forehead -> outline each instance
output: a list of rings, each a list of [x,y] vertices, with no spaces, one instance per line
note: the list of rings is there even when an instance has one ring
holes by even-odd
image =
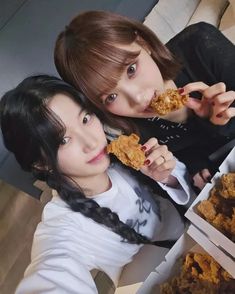
[[[117,44],[116,47],[124,50],[133,52],[140,51],[143,47],[138,44],[137,42],[133,42],[133,43],[125,45],[123,44]]]
[[[82,109],[80,105],[77,103],[70,97],[64,94],[57,94],[51,98],[47,104],[50,109],[58,116],[62,119],[70,116],[74,113],[76,112],[76,113]]]

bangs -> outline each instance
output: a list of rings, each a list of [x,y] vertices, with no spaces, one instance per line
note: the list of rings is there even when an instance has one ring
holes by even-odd
[[[45,105],[34,115],[34,121],[31,123],[33,124],[36,131],[35,136],[37,140],[38,137],[38,143],[43,142],[42,146],[41,144],[41,149],[44,155],[43,157],[46,157],[46,161],[51,157],[52,158],[56,158],[57,156],[58,150],[62,140],[66,131],[65,127],[58,117],[55,115],[56,114]],[[49,163],[51,162],[46,162],[46,164],[51,164]]]
[[[99,44],[96,46],[94,46],[87,51],[85,50],[84,56],[79,56],[69,64],[75,69],[71,69],[75,86],[79,86],[82,92],[88,97],[96,104],[102,105],[102,103],[100,95],[107,94],[113,89],[115,88],[121,76],[125,70],[127,66],[131,64],[137,57],[140,53],[140,51],[132,52],[134,51],[129,51],[106,44]],[[85,57],[86,53],[89,57],[89,60]],[[77,71],[79,72],[79,76],[75,76]],[[76,81],[80,81],[79,85],[76,85]],[[76,56],[76,54],[72,54],[69,56]]]

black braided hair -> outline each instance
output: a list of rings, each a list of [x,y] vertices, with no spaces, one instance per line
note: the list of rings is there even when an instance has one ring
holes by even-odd
[[[118,215],[105,207],[101,207],[92,199],[86,198],[81,188],[65,175],[61,171],[57,163],[57,152],[65,132],[64,127],[47,106],[48,100],[58,93],[62,93],[67,95],[82,106],[86,108],[84,96],[78,92],[68,84],[55,77],[44,75],[39,75],[26,78],[14,89],[6,93],[2,98],[0,102],[0,113],[1,127],[5,146],[10,151],[14,153],[16,159],[24,170],[32,172],[36,178],[45,181],[51,188],[56,190],[60,196],[69,206],[74,211],[79,212],[85,216],[92,219],[98,223],[106,226],[119,235],[127,242],[135,244],[154,244],[148,238],[140,234],[119,219]],[[45,166],[50,168],[47,170],[44,169]],[[160,241],[157,245],[161,245]]]

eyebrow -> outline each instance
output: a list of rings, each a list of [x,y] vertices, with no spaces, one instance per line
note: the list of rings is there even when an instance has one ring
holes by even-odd
[[[81,108],[78,114],[79,117],[85,109],[85,108],[80,106]]]

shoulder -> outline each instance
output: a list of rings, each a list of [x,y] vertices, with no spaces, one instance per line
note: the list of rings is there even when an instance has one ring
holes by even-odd
[[[198,22],[200,23],[193,24],[189,26],[184,29],[170,40],[166,45],[170,50],[173,50],[176,45],[181,46],[181,50],[184,50],[184,46],[189,46],[189,48],[191,48],[195,46],[197,47],[199,46],[203,46],[208,47],[209,42],[211,47],[212,46],[217,43],[217,41],[221,39],[222,34],[216,27],[208,23],[204,22]]]
[[[115,179],[115,182],[122,185],[122,187],[125,187],[127,185],[132,188],[138,185],[139,179],[138,181],[139,177],[137,175],[141,176],[143,174],[139,171],[136,171],[130,168],[123,165],[124,164],[114,163],[116,164],[112,164],[108,172],[112,179]]]

